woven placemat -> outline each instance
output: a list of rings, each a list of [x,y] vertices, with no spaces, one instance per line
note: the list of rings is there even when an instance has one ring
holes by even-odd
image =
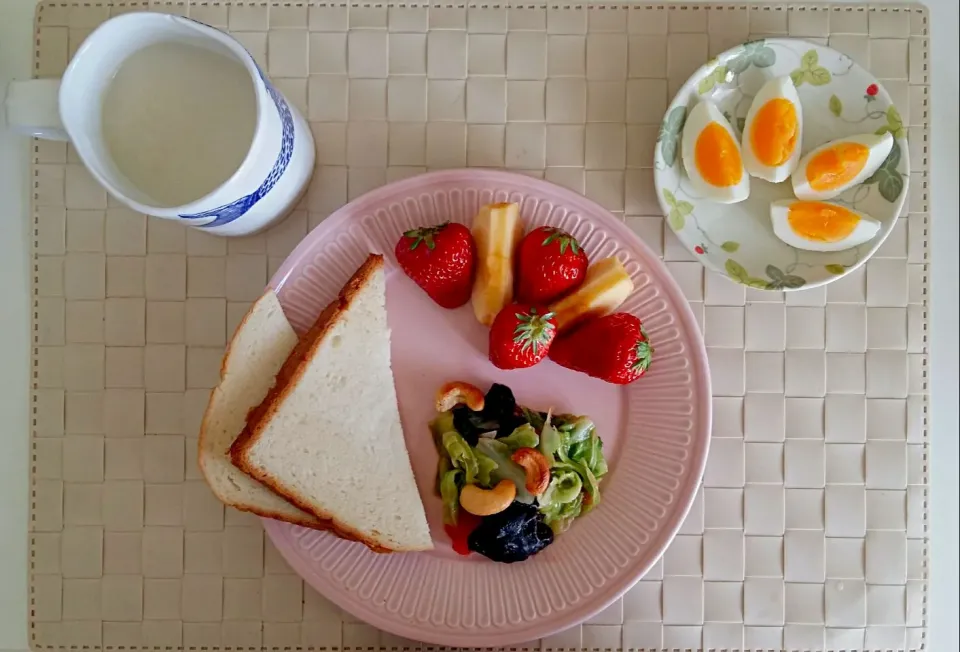
[[[58,76],[89,31],[113,14],[146,9],[186,14],[235,34],[310,122],[318,147],[316,174],[307,196],[289,219],[262,236],[228,240],[132,213],[107,196],[64,143],[34,143],[32,478],[30,540],[30,630],[33,649],[142,650],[363,650],[419,648],[354,620],[303,585],[266,541],[259,520],[219,505],[201,480],[196,463],[196,430],[230,332],[282,260],[311,228],[344,202],[388,181],[433,169],[466,166],[507,167],[581,191],[623,218],[668,264],[704,329],[713,376],[715,436],[702,489],[681,532],[657,566],[620,600],[581,627],[516,647],[533,650],[924,650],[927,582],[927,230],[928,28],[925,8],[841,6],[458,4],[318,2],[108,2],[41,3],[36,18],[35,76]],[[869,68],[889,90],[909,130],[912,182],[907,210],[880,251],[864,267],[828,287],[787,294],[746,289],[705,271],[665,228],[653,189],[651,152],[670,94],[705,60],[745,39],[786,34],[828,44]]]

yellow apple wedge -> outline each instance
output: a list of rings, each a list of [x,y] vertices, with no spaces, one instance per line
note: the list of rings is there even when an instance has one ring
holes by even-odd
[[[472,304],[477,321],[486,326],[490,326],[501,309],[512,301],[514,281],[514,252],[523,235],[523,228],[519,213],[519,206],[514,203],[498,203],[483,206],[475,218],[472,230],[477,252],[477,270],[472,293]]]
[[[604,316],[615,311],[633,291],[634,286],[622,263],[613,256],[593,263],[588,269],[583,283],[576,291],[551,305],[550,310],[554,313],[559,333],[569,329],[588,318]]]

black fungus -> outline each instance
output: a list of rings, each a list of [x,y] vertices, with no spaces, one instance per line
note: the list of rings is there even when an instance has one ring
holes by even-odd
[[[487,419],[482,412],[473,411],[465,406],[461,405],[453,408],[453,418],[454,426],[457,431],[467,442],[471,446],[476,446],[481,434],[492,431],[497,430],[499,426],[499,422]]]
[[[497,423],[496,429],[498,438],[508,436],[518,427],[527,422],[509,387],[495,383],[490,388],[485,397],[484,415],[488,421]]]
[[[528,505],[515,501],[505,511],[484,518],[468,537],[469,549],[497,562],[510,563],[523,561],[535,554],[553,542],[554,537],[552,529],[546,524],[536,505]]]
[[[515,413],[501,418],[497,430],[496,437],[499,438],[511,435],[515,429],[529,422],[519,409]]]
[[[494,383],[485,396],[485,403],[482,411],[473,411],[463,405],[455,407],[453,411],[454,427],[471,446],[475,446],[481,434],[488,432],[496,431],[498,437],[506,436],[512,433],[515,428],[526,422],[517,405],[513,394],[509,387]]]
[[[515,398],[510,388],[502,384],[494,383],[487,392],[482,413],[488,420],[500,422],[505,419],[512,417],[516,411],[517,406]]]

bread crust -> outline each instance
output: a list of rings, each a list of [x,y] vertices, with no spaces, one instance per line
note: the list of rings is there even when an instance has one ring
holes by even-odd
[[[359,292],[384,264],[383,255],[370,254],[363,264],[346,283],[335,300],[325,308],[309,331],[304,335],[281,368],[274,384],[261,404],[248,412],[246,426],[229,449],[234,465],[301,509],[316,516],[321,522],[321,529],[327,530],[341,538],[359,542],[378,553],[400,552],[406,550],[389,548],[337,520],[333,515],[319,510],[296,492],[282,486],[280,479],[252,465],[248,459],[249,450],[260,436],[265,427],[305,372],[309,362],[327,335],[342,318]]]
[[[293,518],[288,515],[234,500],[219,491],[216,485],[208,474],[206,463],[208,456],[205,452],[205,445],[215,399],[214,395],[220,388],[218,383],[204,411],[198,436],[198,465],[210,489],[218,499],[226,505],[242,511],[308,528],[323,530],[327,528],[324,523],[315,519],[309,511],[305,511],[303,518]],[[222,382],[227,372],[228,362],[236,339],[232,337],[226,348],[220,368],[220,381]],[[268,287],[265,292],[250,308],[242,319],[235,332],[239,332],[247,323],[260,301],[268,294],[274,291]]]

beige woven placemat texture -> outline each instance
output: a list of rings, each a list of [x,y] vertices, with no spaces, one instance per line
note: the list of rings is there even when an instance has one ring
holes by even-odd
[[[256,518],[220,506],[199,477],[195,456],[197,427],[229,333],[271,274],[308,231],[344,202],[388,181],[436,168],[489,165],[522,171],[581,191],[623,218],[666,261],[703,326],[713,375],[715,424],[708,468],[692,513],[660,563],[623,598],[579,628],[518,647],[533,650],[919,650],[925,648],[927,558],[927,13],[922,7],[578,5],[420,4],[157,2],[112,2],[42,3],[36,18],[35,76],[56,77],[93,27],[118,12],[148,9],[181,13],[233,32],[309,120],[318,144],[317,171],[308,195],[290,218],[263,236],[226,240],[132,213],[107,196],[64,143],[34,143],[33,413],[30,548],[30,629],[33,649],[136,650],[406,650],[420,647],[357,622],[302,585],[268,543]],[[881,250],[865,267],[828,287],[784,295],[747,289],[705,271],[665,228],[652,187],[651,152],[668,98],[697,66],[728,47],[764,35],[789,35],[829,44],[871,69],[890,91],[909,129],[912,182],[908,209]]]

